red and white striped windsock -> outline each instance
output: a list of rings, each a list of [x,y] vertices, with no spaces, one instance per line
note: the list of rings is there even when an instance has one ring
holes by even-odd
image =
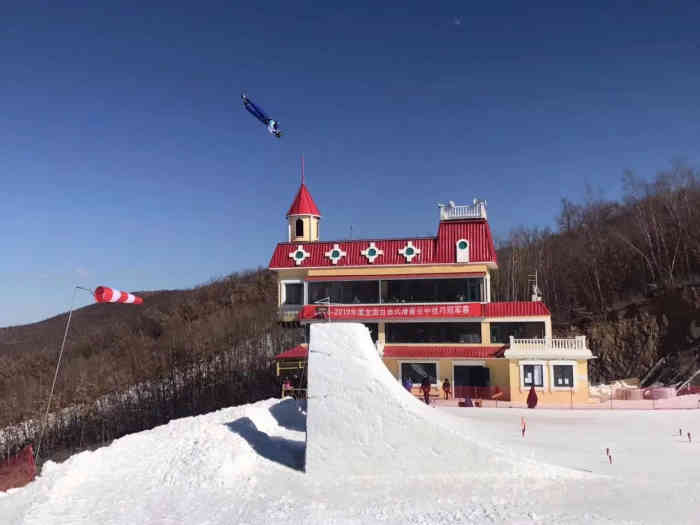
[[[95,289],[94,295],[97,302],[106,303],[104,302],[119,303],[141,304],[144,300],[142,298],[129,293],[112,288],[103,286],[100,286]]]

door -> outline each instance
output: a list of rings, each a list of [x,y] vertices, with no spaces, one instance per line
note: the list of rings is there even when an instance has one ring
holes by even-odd
[[[485,387],[489,386],[490,377],[489,368],[482,366],[454,365],[454,393],[455,397],[482,397]]]

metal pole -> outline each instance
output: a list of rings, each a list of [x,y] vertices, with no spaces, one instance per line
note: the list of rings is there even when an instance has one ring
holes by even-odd
[[[45,414],[43,421],[39,440],[37,445],[37,449],[35,455],[35,461],[38,460],[41,446],[50,409],[52,399],[63,353],[71,320],[74,307],[76,293],[78,289],[86,290],[92,294],[92,290],[79,286],[75,286],[72,297],[71,304],[62,342],[55,372],[52,384]]]

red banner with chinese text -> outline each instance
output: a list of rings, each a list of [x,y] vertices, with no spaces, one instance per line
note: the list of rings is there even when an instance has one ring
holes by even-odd
[[[456,304],[389,305],[387,304],[374,306],[370,305],[305,305],[299,315],[299,320],[328,320],[330,315],[330,319],[334,321],[348,321],[373,319],[388,320],[457,318],[482,317],[482,303],[460,303]]]

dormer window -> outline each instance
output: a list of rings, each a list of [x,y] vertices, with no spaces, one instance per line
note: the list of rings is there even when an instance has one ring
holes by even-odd
[[[456,262],[469,263],[469,244],[468,240],[464,239],[459,239],[456,243]]]
[[[299,217],[296,221],[295,225],[296,235],[298,237],[302,237],[304,234],[304,227],[303,220]]]

